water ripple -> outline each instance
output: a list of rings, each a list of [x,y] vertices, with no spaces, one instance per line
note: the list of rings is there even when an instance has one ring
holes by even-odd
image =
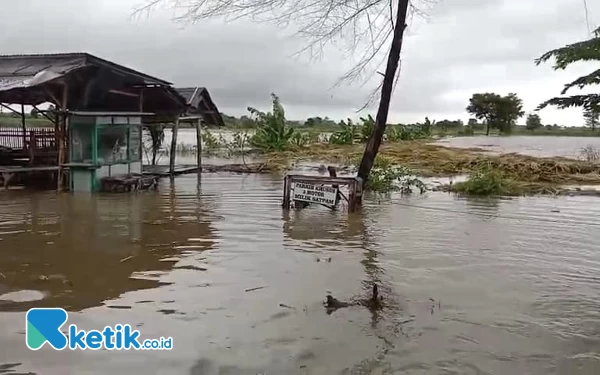
[[[16,372],[34,371],[31,355],[22,345],[22,311],[33,306],[62,306],[76,312],[74,320],[100,326],[126,321],[143,328],[146,336],[174,335],[179,350],[134,358],[96,351],[83,358],[75,353],[59,358],[51,354],[36,359],[35,368],[49,374],[102,371],[120,373],[129,369],[166,373],[195,373],[208,368],[230,372],[313,373],[497,373],[585,373],[597,367],[600,348],[600,275],[600,205],[591,197],[488,199],[461,199],[440,192],[419,196],[366,196],[362,213],[348,215],[343,209],[333,212],[319,206],[285,213],[281,209],[281,179],[268,176],[242,176],[224,173],[203,175],[200,185],[194,175],[161,182],[157,193],[98,195],[0,192],[0,295],[18,296],[21,291],[38,291],[43,299],[13,299],[2,303],[0,347],[11,349],[0,354],[0,363],[14,364]],[[326,315],[321,302],[328,292],[345,301],[369,297],[373,283],[378,283],[386,305],[383,311],[374,312],[357,305]]]

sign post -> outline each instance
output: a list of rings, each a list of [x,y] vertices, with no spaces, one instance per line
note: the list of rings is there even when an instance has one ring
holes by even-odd
[[[294,194],[293,196],[293,200],[311,203],[316,203],[332,207],[335,206],[338,189],[330,186],[321,186],[300,182],[295,182],[293,189]]]
[[[292,201],[299,202],[306,202],[306,204],[320,204],[332,208],[336,206],[339,200],[339,197],[343,197],[348,203],[348,211],[353,212],[357,210],[360,205],[362,197],[362,180],[358,177],[328,177],[316,176],[294,175],[286,175],[284,182],[283,203],[282,208],[289,209]],[[344,187],[348,186],[348,197],[344,196],[340,191],[339,187]]]

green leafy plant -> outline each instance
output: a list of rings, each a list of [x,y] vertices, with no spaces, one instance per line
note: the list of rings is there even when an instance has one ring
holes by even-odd
[[[453,191],[469,195],[490,196],[510,195],[513,191],[511,181],[505,177],[503,173],[489,165],[483,165],[474,170],[469,176],[467,180],[463,182],[456,183],[452,188]]]
[[[391,125],[393,126],[388,126],[386,130],[386,139],[390,142],[396,142],[402,140],[403,129],[398,125]]]
[[[282,151],[288,148],[291,139],[294,133],[294,129],[286,125],[285,113],[284,109],[276,95],[272,93],[272,111],[267,113],[262,112],[250,107],[248,109],[257,125],[256,133],[250,139],[251,145],[263,151]]]
[[[233,133],[231,141],[227,142],[221,134],[220,137],[220,144],[224,145],[227,150],[229,156],[237,155],[241,155],[243,164],[246,164],[245,155],[251,142],[251,138],[246,131],[237,131]]]
[[[467,125],[457,132],[457,135],[460,136],[473,136],[474,134],[474,128],[469,125]]]
[[[422,134],[423,134],[423,138],[431,136],[433,127],[436,125],[436,121],[431,122],[427,116],[424,123],[418,123],[417,126]]]
[[[290,142],[293,146],[298,147],[304,147],[311,143],[313,138],[312,137],[310,133],[305,133],[298,131],[294,131],[291,138],[290,137]]]
[[[399,191],[404,194],[411,194],[416,189],[422,194],[426,189],[426,185],[419,179],[415,177],[414,171],[402,166],[394,166],[391,161],[381,156],[377,156],[372,170],[367,181],[365,190],[383,193],[394,191]]]
[[[360,119],[362,123],[361,125],[360,132],[360,138],[361,142],[367,142],[374,130],[375,126],[375,121],[371,115],[369,114],[366,118],[362,117]]]
[[[353,123],[351,119],[348,119],[348,122],[341,121],[339,125],[341,128],[340,130],[335,132],[331,135],[329,139],[329,143],[333,144],[342,145],[349,145],[354,144],[355,140],[359,138],[359,134],[357,126]]]
[[[406,141],[429,138],[432,124],[427,118],[425,123],[420,123],[412,125],[395,125],[388,127],[386,134],[388,141],[393,142],[402,141]]]
[[[207,151],[213,151],[218,149],[222,147],[223,146],[223,142],[211,132],[207,129],[202,132],[202,139],[205,147]]]

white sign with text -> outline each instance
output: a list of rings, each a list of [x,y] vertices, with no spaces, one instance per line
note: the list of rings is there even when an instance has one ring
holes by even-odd
[[[338,189],[330,186],[313,185],[311,184],[296,182],[294,186],[293,200],[313,203],[317,203],[331,206],[335,206]]]

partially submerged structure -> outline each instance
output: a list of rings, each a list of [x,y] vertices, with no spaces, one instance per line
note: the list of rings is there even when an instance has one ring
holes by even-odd
[[[64,188],[66,171],[70,172],[69,187],[74,190],[87,191],[98,191],[103,177],[142,175],[142,126],[172,125],[174,130],[173,141],[177,139],[177,131],[180,120],[196,123],[199,161],[201,147],[200,122],[218,126],[224,123],[206,88],[175,89],[171,83],[86,53],[0,56],[0,106],[17,113],[22,119],[22,141],[16,149],[10,149],[9,165],[0,166],[0,174],[6,186],[14,174],[45,171],[57,174],[58,189]],[[49,141],[48,128],[41,138],[35,131],[26,134],[24,106],[33,106],[54,125],[53,141]],[[39,110],[38,106],[43,103],[52,103],[55,108],[50,111]],[[44,153],[45,159],[35,158],[38,151]],[[174,152],[172,152],[171,172],[174,172]],[[17,160],[27,159],[25,164],[16,164]],[[12,105],[20,105],[20,112],[13,109]]]

